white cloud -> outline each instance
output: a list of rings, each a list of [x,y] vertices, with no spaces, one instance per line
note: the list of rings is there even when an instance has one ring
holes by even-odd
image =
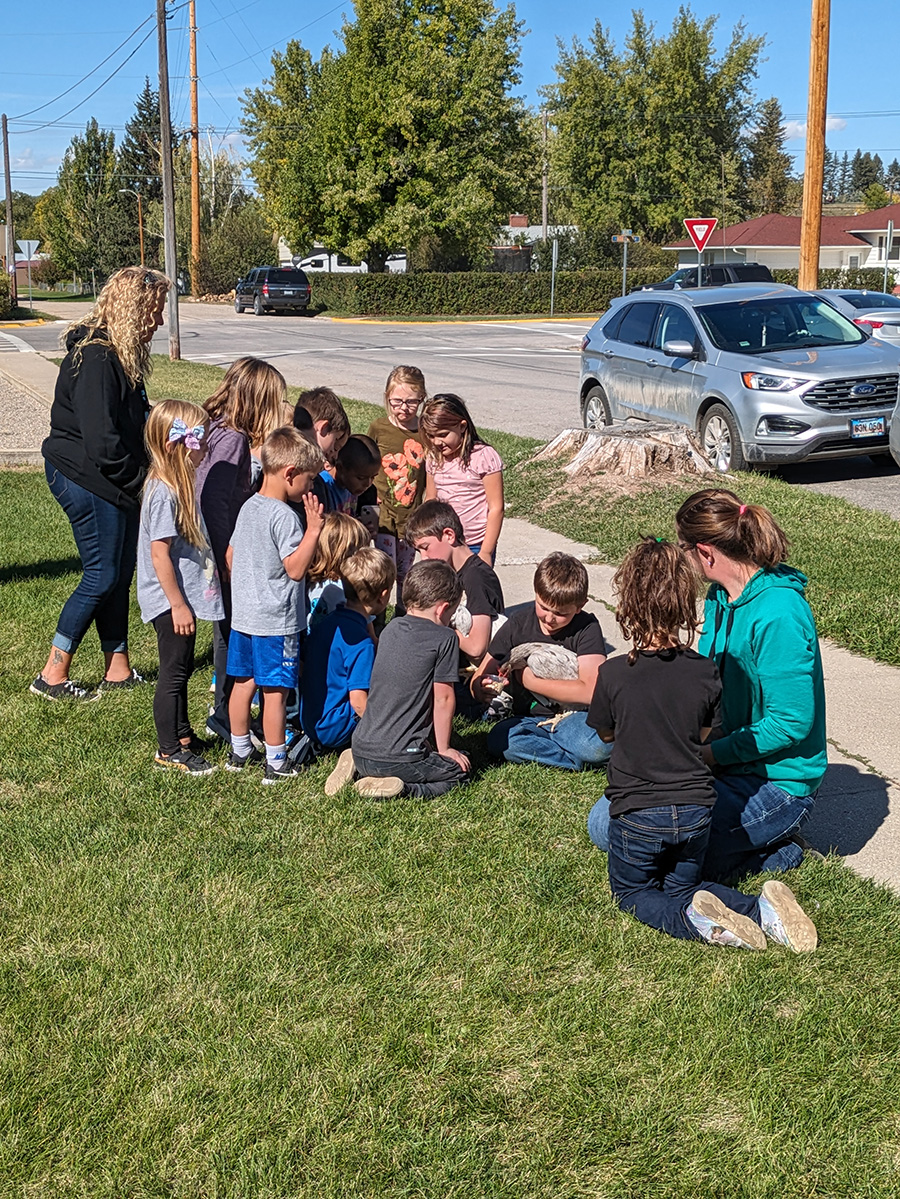
[[[806,138],[807,123],[795,120],[788,120],[782,126],[788,140],[800,140]],[[840,131],[846,128],[847,124],[846,120],[840,117],[826,116],[826,132]]]

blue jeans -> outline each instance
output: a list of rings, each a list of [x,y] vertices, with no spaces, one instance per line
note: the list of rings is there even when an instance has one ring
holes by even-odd
[[[512,718],[498,722],[490,729],[487,740],[488,751],[495,757],[501,757],[510,762],[522,763],[531,761],[572,771],[580,771],[587,765],[598,765],[606,762],[612,751],[612,744],[603,742],[595,731],[586,725],[587,711],[576,711],[565,717],[553,730],[537,726],[547,718],[526,716]]]
[[[97,496],[69,479],[45,460],[45,474],[51,492],[69,519],[83,568],[82,578],[63,608],[52,644],[66,653],[74,653],[93,621],[96,625],[103,652],[127,653],[129,600],[130,588],[135,569],[140,512],[138,507],[121,508]]]
[[[799,866],[803,857],[803,850],[789,839],[814,806],[815,794],[800,798],[792,796],[758,776],[733,774],[714,779],[717,797],[713,815],[704,873],[711,878],[729,878],[741,873],[767,871],[780,872]],[[588,830],[591,841],[605,852],[609,847],[609,802],[605,795],[595,803],[588,816]]]
[[[632,912],[641,922],[680,939],[701,939],[699,934],[684,913],[698,890],[709,890],[733,910],[759,922],[759,904],[756,898],[717,884],[704,881],[703,866],[710,834],[711,808],[694,805],[672,805],[628,812],[611,820],[609,828],[609,852],[608,863],[610,888],[621,910]]]

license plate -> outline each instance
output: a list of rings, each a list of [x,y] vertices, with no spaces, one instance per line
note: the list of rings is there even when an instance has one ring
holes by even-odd
[[[285,290],[283,293],[284,296],[293,296],[297,293],[296,292],[292,290]]]
[[[876,436],[881,436],[885,434],[885,417],[878,418],[856,419],[850,419],[850,434],[852,438],[864,438]]]

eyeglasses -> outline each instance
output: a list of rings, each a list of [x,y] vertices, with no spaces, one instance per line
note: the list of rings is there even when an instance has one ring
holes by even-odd
[[[388,397],[388,403],[391,407],[398,408],[417,408],[422,402],[421,398],[417,398],[413,399],[397,397]]]

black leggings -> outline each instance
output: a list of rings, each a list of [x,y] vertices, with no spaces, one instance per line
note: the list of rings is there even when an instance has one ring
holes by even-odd
[[[152,620],[157,636],[160,666],[153,707],[160,752],[168,756],[182,749],[181,739],[193,735],[188,715],[188,681],[193,670],[196,633],[185,636],[175,633],[170,609]]]

